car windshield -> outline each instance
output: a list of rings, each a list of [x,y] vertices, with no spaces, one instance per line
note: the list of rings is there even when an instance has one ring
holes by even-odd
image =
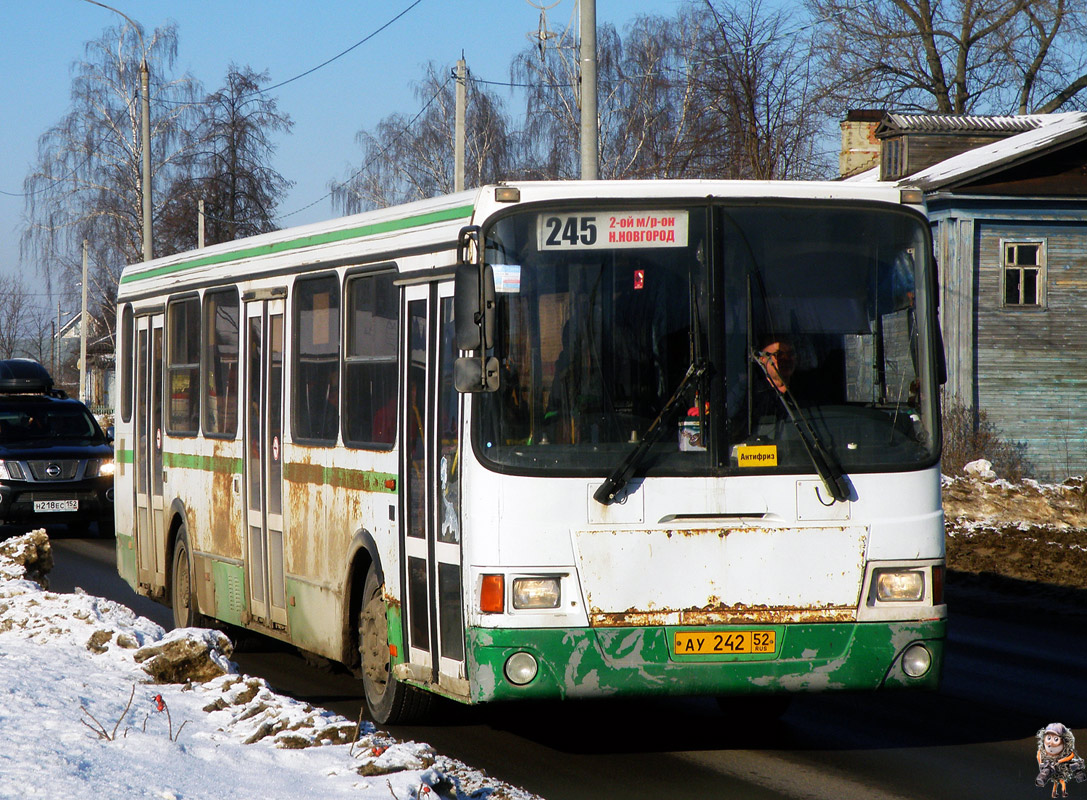
[[[0,443],[11,444],[33,440],[75,441],[80,442],[92,441],[97,442],[102,436],[99,428],[85,407],[74,404],[50,403],[20,404],[0,404]]]
[[[918,468],[934,463],[938,454],[931,284],[931,247],[922,217],[895,206],[873,204],[758,201],[747,203],[629,209],[583,207],[521,210],[499,219],[485,232],[486,258],[494,270],[497,295],[495,355],[501,366],[499,391],[477,396],[473,431],[475,446],[484,460],[503,470],[579,475],[609,473],[658,423],[639,469],[643,474],[713,474],[767,471],[813,472],[813,448],[835,467],[853,471]]]

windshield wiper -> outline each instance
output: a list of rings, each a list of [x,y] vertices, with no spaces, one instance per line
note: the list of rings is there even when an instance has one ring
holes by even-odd
[[[708,363],[700,360],[692,362],[680,384],[649,427],[638,446],[627,456],[594,493],[594,499],[605,506],[615,502],[641,463],[651,447],[660,437],[687,389],[695,381],[701,379],[708,369]]]
[[[778,398],[785,410],[787,416],[796,429],[803,445],[824,485],[835,501],[844,502],[852,496],[852,488],[850,482],[835,460],[826,449],[819,436],[787,387],[783,390],[778,390],[769,374],[766,364],[755,353],[751,353],[750,358],[759,368],[770,385],[772,391]]]

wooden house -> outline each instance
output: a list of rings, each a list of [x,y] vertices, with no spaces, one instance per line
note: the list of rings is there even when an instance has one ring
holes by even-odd
[[[941,283],[941,321],[950,377],[944,395],[984,412],[1006,439],[1026,444],[1026,455],[1039,478],[1062,478],[1087,472],[1087,113],[1068,113],[1011,117],[963,117],[887,114],[875,129],[882,146],[878,178],[922,189],[933,230]],[[874,168],[859,179],[877,179]]]

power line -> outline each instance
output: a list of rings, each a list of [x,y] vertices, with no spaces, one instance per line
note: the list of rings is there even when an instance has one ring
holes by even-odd
[[[453,77],[449,77],[443,82],[415,116],[407,123],[401,129],[389,144],[389,147],[400,140],[441,94]],[[376,160],[388,151],[388,146],[381,149],[377,154],[360,167],[357,171],[344,181],[340,183],[338,188],[345,187],[372,165]],[[278,219],[284,219],[306,210],[323,201],[332,195],[334,188],[318,199],[294,211],[279,216]]]
[[[272,91],[309,75],[339,59],[381,33],[420,4],[424,0],[416,0],[412,4],[374,31],[355,44],[335,56],[300,74],[260,90],[264,92]]]
[[[267,87],[259,88],[250,94],[256,95],[269,92],[294,82],[315,72],[333,63],[372,39],[395,23],[423,2],[423,0],[415,0],[411,4],[359,41],[334,56],[315,66],[305,71],[285,80]],[[52,179],[53,183],[65,181],[85,166],[96,153],[91,151],[83,162],[62,178]],[[0,195],[12,197],[28,197],[44,191],[50,187],[44,187],[33,192],[11,192],[0,189]],[[161,105],[183,105],[183,101],[164,100],[160,98],[156,102]],[[199,101],[189,105],[203,105],[208,101]]]

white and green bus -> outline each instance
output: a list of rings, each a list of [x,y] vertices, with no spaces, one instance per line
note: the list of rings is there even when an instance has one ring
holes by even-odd
[[[372,716],[381,723],[417,717],[434,694],[465,702],[633,695],[778,696],[796,692],[938,685],[946,621],[938,395],[942,366],[931,237],[916,191],[878,184],[781,182],[515,182],[268,234],[129,266],[119,285],[116,529],[119,572],[136,591],[171,605],[179,627],[214,620],[276,637],[357,670]]]

